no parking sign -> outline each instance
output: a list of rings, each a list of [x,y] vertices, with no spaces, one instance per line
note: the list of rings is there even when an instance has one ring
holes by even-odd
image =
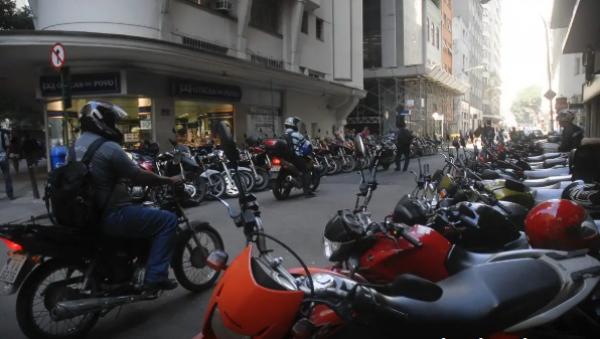
[[[51,66],[57,70],[57,71],[61,70],[64,65],[66,61],[66,56],[65,49],[63,45],[59,43],[55,43],[50,49],[49,58]]]

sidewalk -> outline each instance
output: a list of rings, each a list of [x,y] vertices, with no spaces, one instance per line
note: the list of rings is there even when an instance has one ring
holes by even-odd
[[[11,201],[7,197],[5,192],[4,179],[0,174],[0,224],[5,223],[26,220],[33,216],[41,215],[47,213],[43,199],[39,199],[34,199],[30,180],[27,167],[23,160],[21,163],[19,174],[15,174],[14,169],[11,162],[10,168],[14,193],[16,199]],[[43,197],[47,176],[45,164],[46,165],[45,161],[40,161],[36,170],[36,176],[38,189],[41,198]]]

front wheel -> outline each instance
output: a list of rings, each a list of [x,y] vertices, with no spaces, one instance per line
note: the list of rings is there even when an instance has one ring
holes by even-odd
[[[62,320],[54,320],[51,313],[58,302],[69,300],[83,299],[90,296],[82,290],[83,286],[83,277],[85,269],[80,265],[74,264],[60,260],[52,260],[43,263],[36,268],[26,280],[21,288],[17,297],[16,308],[17,321],[23,333],[29,338],[46,338],[61,339],[80,338],[86,335],[96,323],[99,317],[99,313],[90,313]]]
[[[346,163],[342,165],[342,170],[344,173],[348,173],[352,172],[356,169],[357,165],[356,161],[353,157],[349,156],[347,157],[346,158]]]
[[[224,246],[223,241],[220,235],[216,230],[206,223],[196,223],[191,226],[194,233],[188,229],[179,235],[173,256],[172,267],[178,282],[186,289],[192,292],[201,292],[213,286],[219,275],[219,273],[208,266],[206,260],[211,252],[218,250],[224,251]]]
[[[259,192],[265,190],[269,188],[270,182],[270,177],[269,172],[265,169],[260,167],[256,167],[257,176],[254,188],[254,190]]]

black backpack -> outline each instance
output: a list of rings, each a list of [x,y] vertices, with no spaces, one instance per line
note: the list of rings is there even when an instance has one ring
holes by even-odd
[[[84,155],[81,161],[72,160],[63,166],[52,170],[49,174],[44,198],[50,218],[54,224],[64,226],[79,228],[90,228],[95,226],[99,223],[102,208],[96,206],[94,192],[90,176],[89,165],[95,153],[107,140],[100,137],[92,143]]]

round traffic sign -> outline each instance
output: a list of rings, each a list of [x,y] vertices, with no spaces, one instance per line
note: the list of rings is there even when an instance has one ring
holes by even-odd
[[[51,47],[49,57],[51,66],[58,70],[59,69],[61,69],[64,65],[66,61],[66,56],[65,49],[63,45],[59,43],[56,43]]]

